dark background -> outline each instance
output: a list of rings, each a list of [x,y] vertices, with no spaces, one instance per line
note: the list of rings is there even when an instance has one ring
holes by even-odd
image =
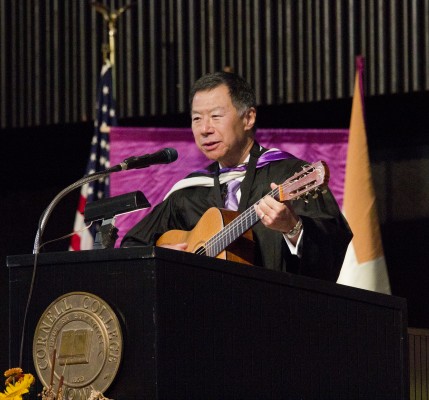
[[[429,141],[427,118],[429,103],[429,92],[419,92],[410,94],[368,97],[366,101],[366,112],[369,149],[378,204],[385,255],[393,294],[407,299],[409,312],[409,326],[429,329],[429,317],[426,305],[428,301],[428,272],[429,246],[426,242],[429,235],[429,215],[426,192],[429,187],[428,179]],[[83,176],[89,153],[93,127],[92,122],[85,123],[14,129],[4,129],[0,131],[0,157],[2,168],[0,183],[2,190],[0,209],[3,230],[0,236],[0,262],[1,318],[3,322],[0,337],[0,365],[7,365],[8,319],[8,273],[6,265],[6,255],[27,254],[32,253],[39,216],[58,192]],[[351,99],[310,103],[260,107],[258,111],[258,126],[266,128],[349,128]],[[47,225],[44,239],[49,240],[71,232],[80,191],[76,190],[61,201],[53,213]],[[165,126],[186,127],[191,124],[187,114],[156,117],[121,119],[120,126]],[[47,246],[46,251],[62,251],[68,248],[68,239]],[[143,149],[135,154],[145,154]]]

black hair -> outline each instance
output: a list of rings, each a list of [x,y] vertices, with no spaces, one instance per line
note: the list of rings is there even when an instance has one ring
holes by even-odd
[[[239,113],[242,114],[250,108],[252,107],[256,108],[256,96],[254,90],[248,82],[240,76],[234,73],[228,72],[221,71],[213,73],[208,73],[197,80],[192,87],[190,92],[189,99],[190,108],[192,111],[192,104],[194,96],[197,92],[211,90],[216,88],[222,85],[226,85],[228,88],[232,103]]]

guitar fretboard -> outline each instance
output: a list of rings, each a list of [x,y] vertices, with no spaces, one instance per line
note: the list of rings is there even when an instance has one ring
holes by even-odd
[[[323,185],[327,185],[329,177],[329,171],[324,161],[320,161],[308,166],[303,167],[303,171],[296,173],[282,184],[267,194],[272,197],[281,202],[297,199],[307,195],[311,192],[317,192]],[[206,241],[205,247],[200,250],[210,257],[215,257],[260,220],[259,216],[255,213],[254,205],[253,205],[241,214],[231,222],[225,226],[222,230]],[[254,204],[259,204],[259,201]]]

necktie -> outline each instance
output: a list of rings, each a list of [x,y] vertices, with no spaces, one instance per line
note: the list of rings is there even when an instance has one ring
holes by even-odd
[[[225,201],[225,208],[230,210],[237,211],[238,209],[238,205],[237,192],[240,186],[241,181],[237,180],[231,180],[227,185],[227,193]]]

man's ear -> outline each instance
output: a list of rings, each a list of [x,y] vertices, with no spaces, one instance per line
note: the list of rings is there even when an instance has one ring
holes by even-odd
[[[247,130],[252,130],[255,124],[256,120],[256,110],[253,106],[246,111],[246,112],[243,118],[244,125],[244,129]]]

